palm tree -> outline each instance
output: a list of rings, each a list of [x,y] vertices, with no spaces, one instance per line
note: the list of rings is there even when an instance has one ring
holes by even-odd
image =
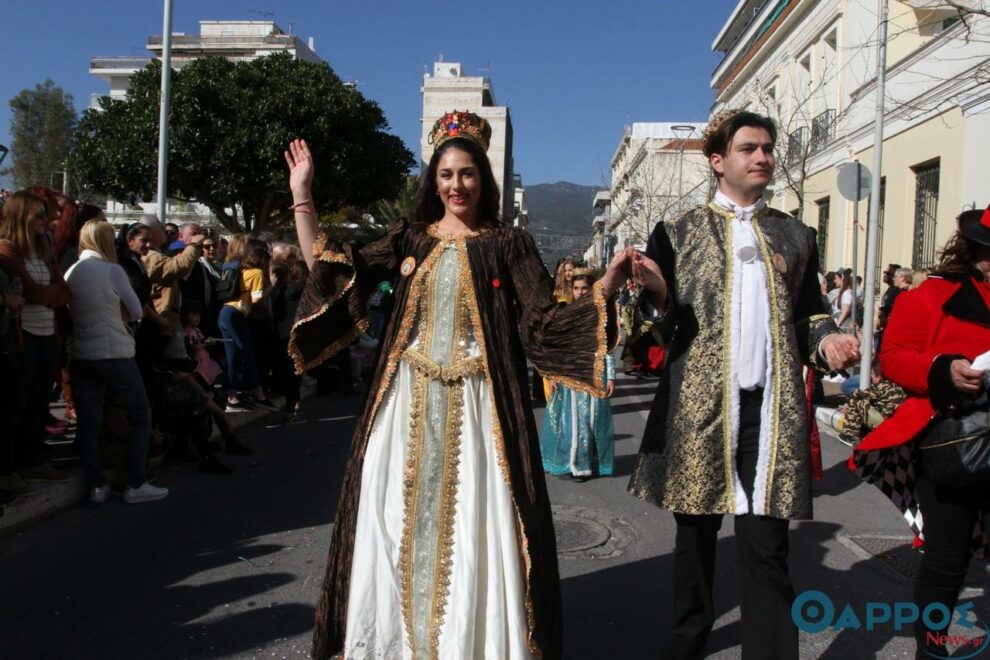
[[[397,197],[392,200],[379,202],[377,210],[377,221],[388,224],[402,218],[412,219],[416,205],[416,197],[419,186],[419,177],[408,175]]]

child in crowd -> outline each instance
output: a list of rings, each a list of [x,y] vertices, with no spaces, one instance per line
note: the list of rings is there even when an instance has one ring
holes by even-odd
[[[590,477],[611,475],[613,470],[614,448],[614,432],[611,408],[607,399],[598,398],[586,392],[556,383],[551,383],[551,393],[543,419],[540,441],[544,470],[558,476],[568,476],[575,481],[585,481]],[[591,270],[576,270],[571,283],[574,300],[590,294],[595,278]],[[614,393],[614,357],[607,353],[604,377],[606,381],[607,397]]]
[[[206,347],[223,340],[212,338],[206,338],[199,326],[202,319],[202,306],[200,302],[195,300],[189,300],[183,306],[181,314],[188,356],[197,362],[195,373],[199,378],[203,387],[212,388],[217,379],[224,372],[219,364],[211,358]]]

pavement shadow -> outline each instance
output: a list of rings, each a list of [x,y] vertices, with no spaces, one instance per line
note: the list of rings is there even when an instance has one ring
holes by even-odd
[[[863,481],[848,469],[845,461],[843,460],[824,470],[821,480],[812,481],[812,491],[814,497],[823,496],[837,497],[858,487]]]
[[[354,402],[343,397],[321,401],[310,422],[266,433],[263,423],[242,434],[256,449],[251,458],[225,458],[236,470],[231,476],[207,476],[185,467],[165,468],[157,481],[173,491],[164,501],[131,507],[114,498],[102,507],[70,509],[49,523],[34,526],[0,546],[5,568],[0,573],[0,593],[17,596],[0,599],[0,656],[6,659],[49,657],[81,657],[81,650],[95,658],[132,658],[245,657],[278,640],[307,636],[312,628],[331,522],[353,429],[353,415],[336,422],[316,422],[318,415],[333,418],[352,411]]]
[[[666,554],[598,569],[583,575],[567,578],[562,581],[563,606],[565,623],[564,638],[564,657],[571,659],[621,658],[634,660],[662,658],[671,641],[672,594],[671,585],[673,554]],[[717,618],[735,606],[736,592],[734,573],[734,541],[730,538],[720,538],[717,545],[715,601]],[[730,642],[733,634],[737,645],[739,636],[731,625],[712,633],[711,643],[723,637]],[[672,515],[665,512],[663,524],[674,526]]]

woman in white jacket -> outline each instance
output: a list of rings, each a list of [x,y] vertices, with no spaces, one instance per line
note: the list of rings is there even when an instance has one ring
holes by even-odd
[[[111,492],[102,471],[99,442],[104,402],[107,391],[120,400],[132,432],[129,456],[129,474],[124,499],[128,504],[163,499],[169,492],[146,481],[145,468],[150,444],[151,424],[150,407],[135,359],[135,343],[126,326],[126,320],[141,318],[142,307],[122,267],[117,263],[113,227],[104,220],[86,222],[81,231],[79,242],[79,260],[67,271],[66,280],[74,296],[69,310],[72,322],[71,348],[73,385],[76,391],[77,425],[77,440],[87,474],[91,501],[97,504],[105,502]]]

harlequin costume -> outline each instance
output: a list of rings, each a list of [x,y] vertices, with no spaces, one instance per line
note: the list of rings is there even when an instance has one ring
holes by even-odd
[[[553,284],[531,236],[521,230],[497,224],[478,233],[450,240],[440,237],[431,225],[398,221],[378,242],[333,253],[318,243],[313,270],[302,299],[289,345],[299,370],[308,369],[349,344],[366,323],[367,301],[379,281],[397,279],[394,310],[384,330],[370,391],[358,418],[335,517],[325,578],[318,606],[313,655],[323,659],[342,650],[346,657],[424,658],[429,657],[560,657],[562,641],[559,582],[553,526],[527,388],[526,357],[545,375],[590,392],[603,393],[604,356],[615,340],[614,306],[607,305],[599,287],[578,303],[560,307],[552,297]]]

